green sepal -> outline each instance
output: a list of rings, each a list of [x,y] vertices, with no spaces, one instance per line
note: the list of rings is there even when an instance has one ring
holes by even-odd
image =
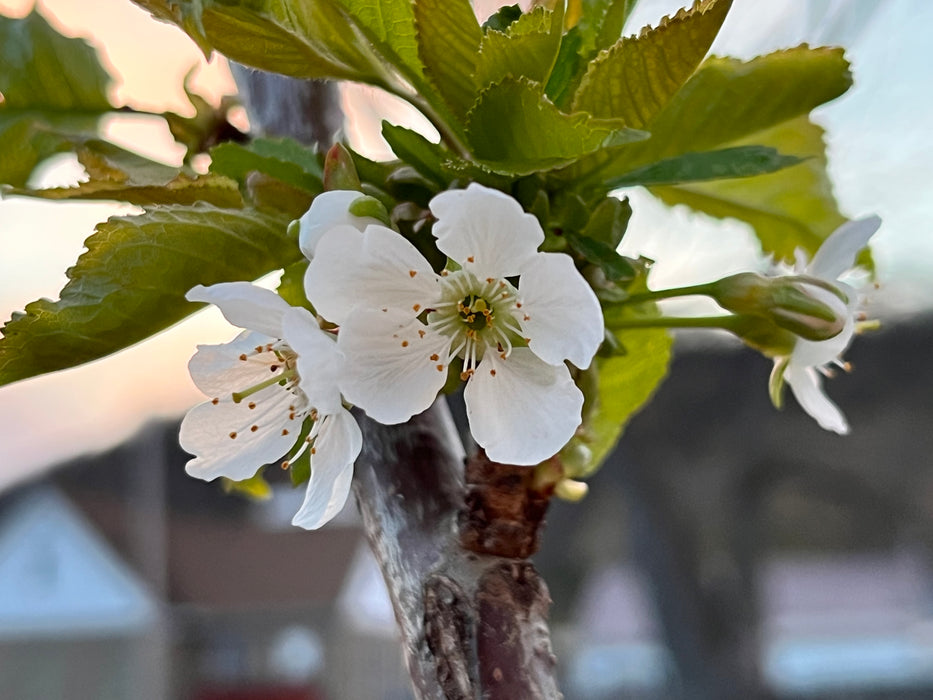
[[[315,311],[306,297],[304,283],[305,274],[309,263],[308,259],[303,258],[285,267],[276,290],[279,295],[292,306],[308,308],[311,312]],[[295,245],[297,246],[297,239]]]

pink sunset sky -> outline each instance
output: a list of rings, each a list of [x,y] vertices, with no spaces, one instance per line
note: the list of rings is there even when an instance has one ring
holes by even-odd
[[[885,4],[838,0],[808,4],[806,12],[793,0],[766,3],[738,0],[713,51],[746,57],[809,40],[812,44],[843,44],[851,49],[857,86],[847,96],[818,111],[816,120],[829,129],[831,167],[841,205],[851,217],[877,212],[886,221],[875,246],[887,304],[900,309],[928,308],[933,300],[933,239],[929,230],[933,215],[929,169],[933,148],[924,131],[933,120],[933,95],[926,72],[926,28],[933,26],[933,4],[920,0],[886,0]],[[188,378],[186,364],[197,343],[226,342],[235,332],[213,310],[191,318],[145,343],[89,365],[0,388],[0,489],[61,460],[116,444],[153,417],[178,417],[201,397]],[[64,34],[85,38],[98,48],[116,80],[113,89],[114,102],[144,109],[190,112],[180,78],[195,66],[194,89],[215,101],[235,89],[224,60],[215,58],[210,64],[178,29],[155,21],[128,0],[42,0],[38,10]],[[14,198],[0,202],[0,323],[35,297],[56,298],[65,281],[63,271],[75,261],[95,223],[122,209],[107,203],[54,205]],[[690,274],[709,279],[757,264],[756,251],[744,226],[734,222],[720,224],[676,210],[670,212],[636,191],[636,215],[625,244],[627,252],[642,252],[659,260],[653,284],[688,283]],[[364,87],[345,91],[345,104],[353,118],[352,142],[373,156],[389,156],[376,131],[380,113],[396,121],[412,119],[411,113]],[[180,162],[181,154],[160,119],[115,117],[104,126],[107,138],[166,162]],[[629,33],[686,3],[672,0],[642,0],[628,28]],[[65,184],[82,173],[65,159],[42,174],[43,184]],[[0,0],[1,13],[21,17],[34,3],[17,0]],[[487,14],[496,2],[484,2],[479,14]]]

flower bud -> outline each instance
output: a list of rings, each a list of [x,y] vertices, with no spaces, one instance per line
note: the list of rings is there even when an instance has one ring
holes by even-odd
[[[835,286],[823,280],[808,276],[785,276],[770,278],[754,273],[741,273],[719,280],[711,285],[711,296],[724,308],[737,314],[755,316],[768,320],[778,327],[810,341],[823,341],[835,337],[843,330],[848,314],[847,299],[844,293]]]
[[[354,213],[354,204],[360,200],[372,200],[361,192],[353,190],[334,190],[321,193],[315,197],[309,209],[298,221],[298,235],[299,247],[307,258],[312,259],[318,242],[327,231],[341,225],[348,225],[363,231],[369,224],[383,224],[383,221],[372,216],[359,216]],[[288,228],[291,235],[294,231],[294,221]]]
[[[338,143],[329,149],[325,157],[323,173],[323,182],[325,191],[338,190],[361,190],[361,183],[350,153],[342,144]]]

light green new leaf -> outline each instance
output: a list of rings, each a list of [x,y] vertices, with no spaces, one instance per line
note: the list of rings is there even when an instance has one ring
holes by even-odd
[[[704,151],[724,146],[793,118],[808,114],[812,109],[841,95],[851,86],[851,76],[842,49],[800,47],[760,56],[747,62],[717,57],[708,59],[649,126],[652,138],[644,143],[633,146],[628,159],[644,164],[683,153]]]
[[[616,123],[590,119],[588,114],[578,113],[569,115],[562,112],[543,95],[541,85],[525,79],[506,79],[485,89],[468,117],[467,134],[478,158],[490,164],[496,164],[498,172],[511,172],[519,174],[556,167],[599,149],[608,143],[621,143],[645,138],[644,132],[621,128]]]
[[[0,16],[0,117],[0,182],[23,187],[36,166],[47,157],[70,148],[73,141],[97,137],[97,117],[113,108],[107,97],[110,77],[100,64],[94,50],[83,41],[60,36],[36,11],[24,18],[16,19]]]
[[[567,25],[576,27],[580,31],[581,43],[580,50],[583,55],[589,56],[616,43],[621,36],[625,21],[636,4],[636,0],[569,0],[567,11]]]
[[[337,0],[340,4],[356,21],[361,30],[383,56],[388,58],[395,57],[394,63],[401,68],[408,78],[424,78],[423,66],[418,53],[418,43],[416,37],[414,13],[414,3],[410,0]]]
[[[76,154],[79,162],[85,167],[90,179],[72,187],[42,189],[6,188],[3,193],[53,200],[77,199],[82,200],[113,200],[144,206],[164,204],[191,204],[201,201],[228,208],[240,207],[243,203],[236,182],[226,177],[212,174],[201,175],[187,169],[167,166],[103,141],[91,140],[77,146]]]
[[[711,58],[706,61],[647,128],[652,135],[648,140],[595,153],[559,174],[561,180],[604,186],[616,177],[651,164],[688,153],[709,151],[736,145],[741,139],[799,116],[808,114],[812,109],[839,96],[851,85],[851,77],[841,49],[813,49],[804,46],[762,56],[746,62],[733,59]]]
[[[555,63],[546,87],[546,94],[556,104],[563,109],[568,107],[590,63],[598,52],[616,43],[620,37],[625,21],[635,4],[635,0],[569,0],[564,25],[570,29],[564,34]]]
[[[745,138],[743,142],[769,144],[789,153],[806,158],[800,164],[775,173],[746,179],[729,179],[712,182],[699,182],[667,187],[654,187],[650,190],[667,204],[682,204],[719,218],[736,218],[751,225],[766,252],[791,261],[798,246],[812,255],[827,236],[846,220],[838,210],[826,169],[826,158],[821,128],[811,123],[807,117],[799,117]]]
[[[573,99],[573,111],[587,111],[597,118],[619,119],[628,126],[639,129],[650,123],[697,68],[709,49],[719,30],[731,5],[731,0],[698,0],[690,10],[683,9],[671,18],[664,18],[656,28],[646,28],[639,36],[624,38],[591,62]]]
[[[463,119],[476,98],[477,88],[474,77],[480,45],[483,38],[483,32],[475,17],[469,0],[418,0],[414,5],[416,33],[419,55],[425,68],[425,74],[457,118]]]
[[[175,24],[184,29],[206,54],[215,50],[234,60],[249,66],[293,77],[347,79],[379,84],[383,69],[358,37],[347,14],[333,0],[305,0],[298,2],[287,0],[133,0],[158,18]]]
[[[476,66],[476,84],[481,88],[509,77],[524,77],[537,82],[546,83],[559,50],[563,29],[563,3],[558,3],[556,12],[540,7],[522,15],[503,32],[488,29],[482,40]]]
[[[318,155],[311,149],[290,138],[257,138],[246,144],[227,142],[214,147],[210,152],[211,160],[210,171],[233,179],[244,184],[247,177],[251,172],[259,172],[299,189],[314,194],[321,192],[323,188],[322,180],[323,172]]]
[[[43,299],[27,304],[24,314],[16,314],[3,328],[0,340],[0,385],[77,365],[108,355],[142,340],[175,323],[199,307],[184,300],[184,294],[194,285],[253,279],[298,260],[301,254],[286,233],[287,219],[247,209],[228,210],[201,204],[194,206],[167,206],[153,209],[140,216],[116,217],[98,225],[94,234],[86,242],[87,250],[67,272],[69,279],[58,301]]]
[[[640,329],[618,332],[616,336],[626,353],[607,358],[597,357],[595,361],[598,374],[598,386],[594,405],[584,408],[586,414],[583,425],[584,438],[593,454],[590,470],[574,476],[585,476],[597,470],[619,440],[627,423],[649,400],[667,373],[671,357],[672,338],[665,329]]]

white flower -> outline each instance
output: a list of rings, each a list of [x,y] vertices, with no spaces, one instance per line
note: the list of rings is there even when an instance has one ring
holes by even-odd
[[[361,231],[344,225],[327,232],[319,242],[305,281],[309,300],[324,317],[340,325],[339,344],[346,357],[347,368],[341,388],[346,397],[380,423],[399,423],[428,408],[446,381],[450,363],[461,357],[467,410],[472,435],[494,461],[516,464],[535,464],[554,455],[567,443],[580,423],[583,399],[564,360],[586,369],[604,336],[603,321],[598,301],[568,255],[536,251],[545,236],[536,218],[523,212],[517,201],[502,193],[472,183],[467,189],[441,193],[430,202],[438,248],[461,267],[437,275],[420,252],[399,233],[374,224]]]
[[[337,514],[346,502],[352,476],[352,466],[361,449],[362,437],[355,419],[343,406],[337,382],[341,359],[335,340],[322,330],[308,310],[291,306],[274,292],[243,282],[194,287],[185,298],[215,304],[232,324],[247,329],[228,344],[199,346],[188,367],[197,388],[213,399],[192,408],[183,420],[180,433],[181,446],[196,457],[185,466],[189,475],[210,481],[220,475],[237,481],[252,477],[260,466],[279,460],[294,447],[307,417],[314,422],[300,450],[311,449],[313,466],[304,501],[292,523],[308,529],[318,528]]]
[[[840,409],[823,393],[821,374],[827,372],[830,365],[835,364],[842,366],[841,357],[850,344],[855,333],[858,304],[858,293],[848,285],[839,281],[840,276],[854,266],[857,253],[865,247],[880,225],[880,218],[873,216],[864,219],[848,222],[837,229],[824,242],[802,274],[830,283],[849,301],[844,302],[833,293],[815,285],[810,285],[808,291],[816,298],[838,312],[839,318],[846,320],[843,329],[836,335],[824,341],[811,341],[798,337],[789,356],[777,358],[772,381],[777,382],[779,392],[781,380],[790,385],[795,397],[805,411],[815,419],[822,428],[844,435],[850,428]]]
[[[355,216],[349,212],[351,205],[358,199],[365,196],[362,192],[349,190],[332,190],[316,195],[309,209],[299,220],[299,247],[308,259],[312,258],[318,242],[325,232],[338,225],[350,225],[361,231],[368,225],[382,223],[375,218]]]

